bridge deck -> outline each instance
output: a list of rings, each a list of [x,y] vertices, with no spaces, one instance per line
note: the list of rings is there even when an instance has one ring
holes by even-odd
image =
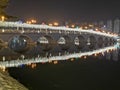
[[[33,29],[37,31],[42,29],[54,31],[54,30],[57,31],[73,31],[82,32],[95,34],[109,37],[115,37],[119,35],[117,35],[109,32],[107,33],[98,31],[94,31],[93,29],[86,30],[79,28],[68,28],[64,26],[57,26],[59,27],[45,25],[33,24],[22,23],[16,22],[4,22],[0,21],[0,27],[2,32],[4,32],[4,30],[2,29],[9,28],[16,28],[16,31],[18,29],[19,31],[19,28],[23,28],[22,29],[23,34],[25,31],[25,29]]]

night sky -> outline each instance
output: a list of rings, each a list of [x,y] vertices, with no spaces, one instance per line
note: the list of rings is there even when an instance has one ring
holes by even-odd
[[[109,1],[104,0],[104,1],[101,0],[97,1],[99,0],[94,1],[90,0],[10,0],[9,7],[8,5],[7,12],[8,14],[19,17],[24,20],[27,20],[32,18],[37,19],[38,22],[51,22],[55,21],[60,22],[67,22],[65,21],[72,22],[85,22],[85,21],[89,22],[105,20],[119,18],[120,14],[120,4],[119,0],[115,2],[114,0],[114,2],[110,0],[111,1],[107,0]]]

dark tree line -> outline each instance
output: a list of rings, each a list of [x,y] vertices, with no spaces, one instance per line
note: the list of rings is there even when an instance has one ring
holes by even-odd
[[[9,1],[10,0],[0,0],[0,17],[3,16],[5,16],[6,20],[10,20],[11,21],[12,20],[17,21],[15,20],[19,20],[19,18],[14,16],[9,16],[11,15],[6,14],[5,10],[8,5]]]
[[[0,0],[0,16],[5,15],[6,17],[5,9],[8,5],[9,0]]]

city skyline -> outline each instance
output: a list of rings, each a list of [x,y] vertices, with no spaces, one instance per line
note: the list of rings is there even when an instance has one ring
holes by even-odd
[[[111,1],[107,2],[108,1],[93,1],[71,0],[72,1],[64,0],[58,1],[54,0],[50,1],[51,0],[37,0],[33,2],[33,0],[29,0],[29,2],[26,0],[20,0],[14,1],[10,0],[9,5],[6,10],[8,14],[19,17],[21,19],[25,20],[30,19],[32,18],[37,19],[38,22],[46,21],[47,22],[55,21],[62,22],[68,21],[69,22],[89,22],[105,20],[117,18],[119,18],[120,14],[118,11],[119,11],[120,5],[119,7],[119,2],[115,2]]]

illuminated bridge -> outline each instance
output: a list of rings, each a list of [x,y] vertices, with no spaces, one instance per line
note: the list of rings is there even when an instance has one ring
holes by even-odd
[[[98,30],[96,31],[92,29],[86,30],[79,28],[69,28],[62,26],[51,26],[45,25],[31,24],[16,22],[5,22],[0,21],[0,47],[8,47],[12,49],[12,50],[17,52],[26,50],[32,46],[39,45],[41,46],[43,50],[50,50],[52,46],[53,47],[56,46],[60,46],[61,49],[66,50],[70,48],[70,47],[68,46],[73,45],[79,48],[80,48],[87,44],[87,45],[91,45],[96,43],[100,45],[104,43],[104,44],[111,43],[115,42],[115,37],[116,39],[117,35],[109,32],[101,31]]]

